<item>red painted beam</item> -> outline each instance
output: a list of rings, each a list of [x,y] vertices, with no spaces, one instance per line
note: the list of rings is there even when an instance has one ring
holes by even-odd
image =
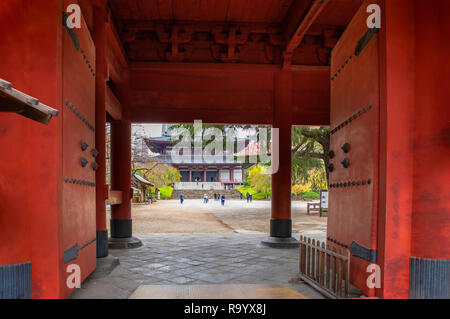
[[[300,23],[292,36],[286,46],[285,54],[292,54],[296,48],[300,45],[304,37],[308,31],[311,26],[317,18],[324,8],[329,1],[314,0],[311,5],[306,14]]]
[[[122,106],[120,102],[112,91],[109,87],[107,87],[106,92],[106,112],[115,120],[121,120],[122,118]]]
[[[112,79],[115,83],[119,83],[123,81],[123,75],[128,65],[128,62],[126,54],[116,30],[112,20],[112,17],[110,13],[108,13],[107,18],[106,28],[107,46],[106,54],[108,69],[108,77]]]
[[[106,204],[113,205],[117,205],[122,204],[123,196],[123,192],[121,191],[117,191],[109,190],[108,194],[108,198],[105,202]]]
[[[140,107],[131,109],[131,118],[132,122],[141,123],[192,123],[196,120],[201,120],[205,123],[216,124],[265,124],[270,125],[272,121],[272,111],[267,111],[248,114],[244,112],[239,113],[236,111],[232,112],[225,110],[203,109],[179,109],[167,108],[147,109]]]
[[[131,116],[132,122],[169,123],[190,123],[196,120],[202,120],[207,123],[262,124],[271,124],[273,120],[274,86],[273,77],[281,68],[273,65],[254,65],[174,63],[135,63],[131,65],[132,93]],[[327,125],[329,121],[329,67],[313,66],[295,66],[286,71],[292,73],[293,79],[293,125]]]

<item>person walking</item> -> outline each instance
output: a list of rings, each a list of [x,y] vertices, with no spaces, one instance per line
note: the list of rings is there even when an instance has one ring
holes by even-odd
[[[250,199],[250,195],[248,191],[246,194],[247,203],[248,203]]]
[[[206,204],[207,200],[206,202],[207,196],[205,192],[203,198],[203,203]]]
[[[183,204],[184,200],[184,198],[182,194],[180,194],[180,204]]]
[[[217,198],[217,193],[214,193],[214,199],[216,202]]]
[[[221,200],[221,205],[224,206],[225,202],[225,195],[222,195]]]
[[[243,198],[243,194],[241,192],[240,194],[240,200],[244,199]]]
[[[252,197],[253,197],[251,193],[250,195],[250,202],[252,202]]]

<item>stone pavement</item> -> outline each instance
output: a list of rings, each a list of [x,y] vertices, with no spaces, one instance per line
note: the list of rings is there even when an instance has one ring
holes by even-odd
[[[136,249],[126,250],[110,250],[110,255],[120,258],[120,264],[108,275],[102,278],[90,278],[83,284],[82,288],[73,293],[72,298],[128,298],[139,285],[172,285],[232,284],[286,284],[308,297],[313,298],[325,298],[305,283],[289,283],[290,279],[296,275],[298,266],[298,249],[274,249],[261,246],[260,241],[266,236],[258,234],[149,234],[139,236],[145,246]]]

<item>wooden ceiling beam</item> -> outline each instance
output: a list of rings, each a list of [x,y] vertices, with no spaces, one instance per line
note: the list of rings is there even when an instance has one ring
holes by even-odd
[[[108,41],[110,44],[117,57],[118,57],[120,61],[123,65],[127,65],[127,59],[126,54],[119,36],[114,24],[111,14],[110,12],[109,14],[107,26],[107,31]]]
[[[248,28],[251,33],[267,33],[271,29],[279,29],[281,25],[270,23],[250,23],[246,22],[238,23],[218,22],[210,21],[212,22],[203,21],[199,22],[193,21],[186,21],[180,20],[175,22],[173,21],[162,20],[158,21],[135,21],[137,20],[129,21],[125,20],[123,23],[123,28],[128,31],[152,31],[156,30],[159,25],[173,26],[174,24],[182,26],[193,26],[196,32],[207,32],[212,31],[216,27],[223,27],[225,30],[231,26],[244,27]]]
[[[308,31],[314,22],[320,14],[328,2],[328,0],[313,0],[310,6],[296,28],[294,33],[290,37],[287,42],[286,47],[284,54],[285,57],[292,55],[295,50],[296,50],[303,40]]]
[[[109,87],[107,87],[106,94],[106,112],[115,120],[121,120],[122,118],[122,106],[121,104],[115,95]]]

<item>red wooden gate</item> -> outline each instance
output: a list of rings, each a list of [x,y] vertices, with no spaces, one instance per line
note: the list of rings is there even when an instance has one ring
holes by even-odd
[[[63,207],[62,216],[64,259],[65,267],[72,263],[79,265],[81,269],[81,279],[83,280],[96,268],[96,242],[95,193],[95,158],[97,154],[95,147],[95,54],[95,47],[86,24],[83,19],[81,29],[72,29],[65,27],[63,31],[63,86],[62,90],[63,106],[62,112],[63,124],[63,152],[62,156],[63,174]],[[65,1],[65,8],[73,1]],[[67,295],[71,292],[64,287]]]
[[[330,174],[329,215],[327,233],[327,243],[337,248],[350,249],[352,254],[350,277],[350,282],[371,297],[375,292],[366,285],[368,263],[376,262],[378,194],[379,97],[378,37],[376,29],[368,29],[366,8],[369,3],[365,2],[362,6],[333,50],[331,64],[331,122],[330,155],[331,161]]]

